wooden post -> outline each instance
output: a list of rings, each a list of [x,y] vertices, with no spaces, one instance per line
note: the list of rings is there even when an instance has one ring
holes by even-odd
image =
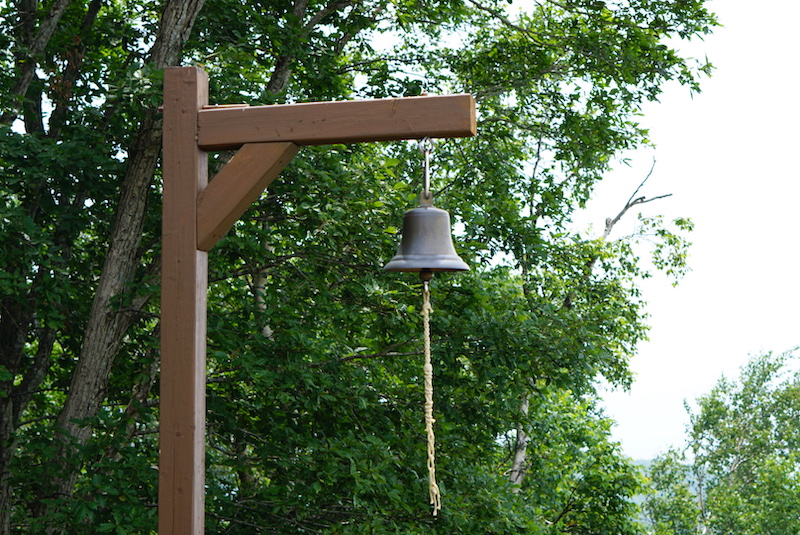
[[[200,68],[166,68],[164,84],[163,181],[160,415],[159,509],[159,535],[202,535],[204,531],[205,423],[207,252],[197,250],[196,199],[207,183],[207,153],[196,146],[198,110],[208,102],[208,81],[206,73]]]
[[[163,184],[159,492],[159,535],[202,535],[204,531],[206,332],[207,253],[294,156],[300,145],[471,136],[476,134],[475,105],[471,95],[463,95],[264,106],[208,106],[208,77],[202,69],[195,67],[166,68],[164,81]],[[208,185],[206,150],[241,149]]]

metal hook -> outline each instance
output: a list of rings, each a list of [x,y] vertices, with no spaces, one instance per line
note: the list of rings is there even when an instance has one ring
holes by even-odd
[[[426,137],[420,140],[420,149],[423,153],[423,187],[422,200],[428,202],[432,201],[432,195],[430,191],[430,158],[433,148],[433,139]]]

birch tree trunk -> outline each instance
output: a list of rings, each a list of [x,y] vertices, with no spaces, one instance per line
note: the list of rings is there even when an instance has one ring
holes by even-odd
[[[508,474],[509,482],[514,486],[513,493],[519,493],[527,468],[527,447],[530,439],[525,430],[524,421],[528,415],[529,409],[530,395],[526,394],[521,403],[520,411],[523,416],[522,420],[517,425],[513,459],[512,466]]]

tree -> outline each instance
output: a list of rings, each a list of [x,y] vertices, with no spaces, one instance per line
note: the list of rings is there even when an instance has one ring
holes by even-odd
[[[779,355],[769,353],[753,357],[742,370],[740,379],[736,382],[722,378],[711,392],[698,400],[698,413],[690,413],[691,425],[685,454],[673,450],[658,461],[652,476],[657,494],[648,501],[647,510],[655,533],[673,534],[698,532],[714,534],[771,534],[796,533],[800,525],[797,445],[800,437],[797,416],[800,406],[800,375],[787,371],[795,356],[790,352]]]
[[[291,3],[219,0],[143,2],[84,0],[0,2],[2,120],[0,126],[0,259],[0,533],[82,533],[91,525],[97,532],[146,533],[154,530],[157,447],[158,356],[160,83],[163,67],[197,61],[211,73],[213,103],[270,103],[458,91],[474,92],[480,105],[480,136],[472,141],[438,143],[434,168],[437,203],[457,217],[461,250],[473,272],[435,280],[433,324],[440,465],[447,512],[434,521],[424,506],[424,442],[420,440],[417,289],[415,281],[379,272],[396,247],[396,224],[415,198],[419,156],[413,144],[308,147],[212,253],[209,297],[208,532],[493,532],[634,532],[626,497],[637,491],[637,479],[608,438],[607,425],[592,407],[599,377],[624,386],[630,379],[626,362],[647,329],[635,280],[643,275],[632,241],[589,239],[567,228],[572,210],[583,205],[619,151],[646,142],[646,133],[633,121],[640,102],[656,98],[663,82],[674,79],[694,89],[707,66],[682,57],[665,42],[705,34],[716,23],[702,1],[544,2],[514,16],[503,2],[295,1]],[[504,473],[514,465],[507,448],[524,434],[533,438],[522,456],[526,476],[512,485]],[[665,239],[667,266],[680,270],[682,241]],[[535,430],[543,425],[554,440],[542,442]],[[231,155],[211,155],[214,170]]]

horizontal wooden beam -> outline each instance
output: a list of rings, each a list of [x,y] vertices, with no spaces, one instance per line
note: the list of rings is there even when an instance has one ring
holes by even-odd
[[[237,148],[247,143],[289,142],[299,145],[315,145],[410,139],[464,137],[474,136],[476,132],[475,101],[469,93],[445,96],[427,96],[386,99],[322,102],[246,107],[208,107],[198,111],[198,147],[204,150],[225,150]]]
[[[197,198],[197,249],[208,251],[225,235],[232,226],[288,164],[297,152],[299,147],[292,143],[245,144],[217,174],[207,187],[200,192]]]

